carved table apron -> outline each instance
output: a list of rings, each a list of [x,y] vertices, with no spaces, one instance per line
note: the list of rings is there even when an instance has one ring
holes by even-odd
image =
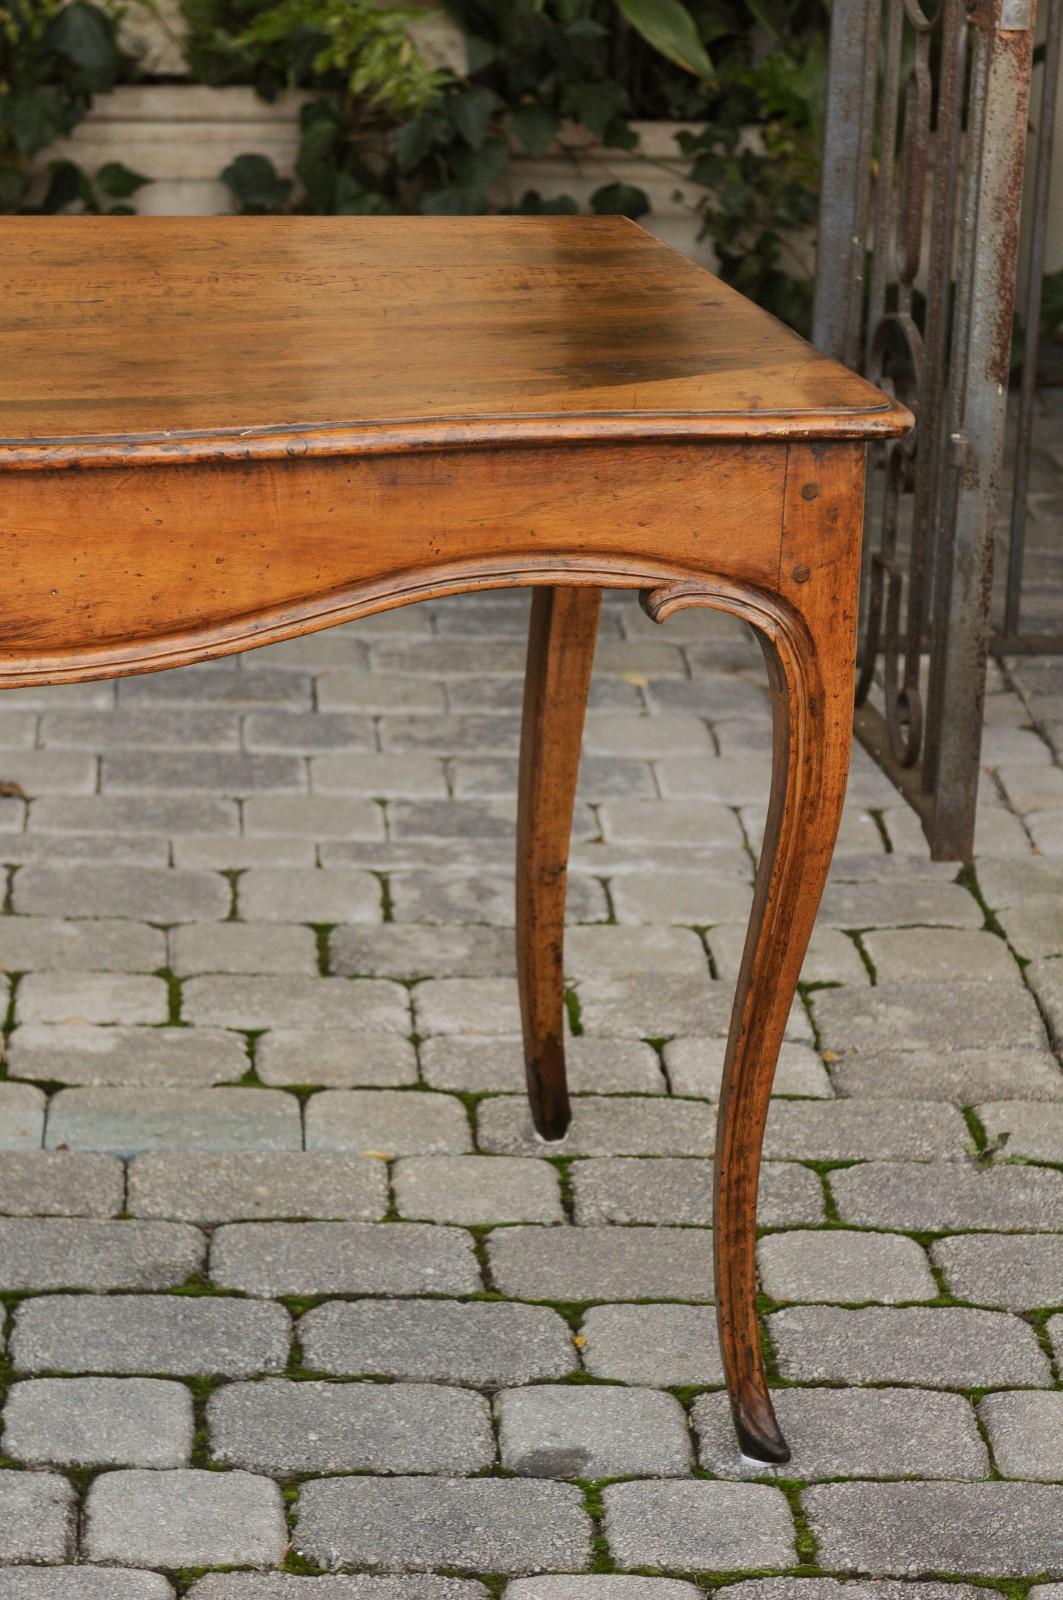
[[[517,963],[532,1118],[544,1139],[561,1139],[570,1120],[564,1068],[562,956],[566,865],[583,721],[602,588],[634,589],[656,622],[687,606],[714,606],[749,622],[763,645],[773,701],[774,757],[768,820],[730,1031],[719,1111],[715,1174],[715,1293],[725,1373],[742,1452],[764,1462],[788,1459],[765,1382],[755,1305],[755,1222],[761,1144],[775,1064],[837,832],[849,758],[862,501],[867,441],[906,431],[909,413],[623,219],[7,219],[0,283],[0,688],[110,677],[210,659],[426,598],[480,589],[533,585],[520,767],[517,842]]]

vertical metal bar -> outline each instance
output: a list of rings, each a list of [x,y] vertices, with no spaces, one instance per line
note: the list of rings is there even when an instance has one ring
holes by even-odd
[[[830,355],[851,365],[860,363],[868,203],[871,172],[880,0],[835,0],[832,20],[818,230],[812,342]]]
[[[1053,134],[1061,66],[1063,62],[1063,0],[1055,0],[1048,7],[1036,164],[1032,195],[1032,223],[1022,296],[1024,339],[1012,503],[1004,626],[1004,636],[1014,636],[1019,632],[1034,407],[1037,377],[1040,309],[1043,287],[1048,210],[1053,160]]]
[[[951,445],[957,469],[954,518],[943,521],[935,600],[934,637],[945,647],[932,653],[928,719],[936,737],[926,753],[927,776],[936,796],[930,842],[934,859],[967,858],[973,849],[990,610],[994,532],[1002,462],[1033,32],[1033,0],[988,0],[972,17],[978,37],[968,138],[977,145],[977,204],[968,246],[968,298],[961,320],[968,320],[967,356]]]

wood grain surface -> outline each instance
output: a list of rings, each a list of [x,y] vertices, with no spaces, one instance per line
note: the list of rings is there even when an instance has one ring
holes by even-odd
[[[71,218],[6,218],[0,268],[0,464],[85,462],[155,445],[179,460],[411,446],[424,442],[553,437],[836,435],[895,432],[906,414],[870,385],[819,353],[771,317],[634,224],[620,218]]]

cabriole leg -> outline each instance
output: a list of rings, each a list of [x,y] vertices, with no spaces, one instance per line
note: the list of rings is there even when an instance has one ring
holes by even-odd
[[[564,1051],[563,943],[568,852],[584,719],[601,603],[601,589],[541,587],[533,591],[525,684],[518,793],[516,885],[517,966],[529,1100],[534,1126],[543,1139],[562,1139],[570,1122]]]

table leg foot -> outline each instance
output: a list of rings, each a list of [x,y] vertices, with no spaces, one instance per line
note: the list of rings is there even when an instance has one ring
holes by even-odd
[[[581,739],[601,602],[599,588],[540,588],[533,591],[525,686],[518,793],[516,884],[516,928],[517,966],[529,1100],[534,1127],[542,1139],[553,1142],[565,1137],[571,1114],[566,1079],[564,1044],[563,942],[568,851],[579,764]]]

